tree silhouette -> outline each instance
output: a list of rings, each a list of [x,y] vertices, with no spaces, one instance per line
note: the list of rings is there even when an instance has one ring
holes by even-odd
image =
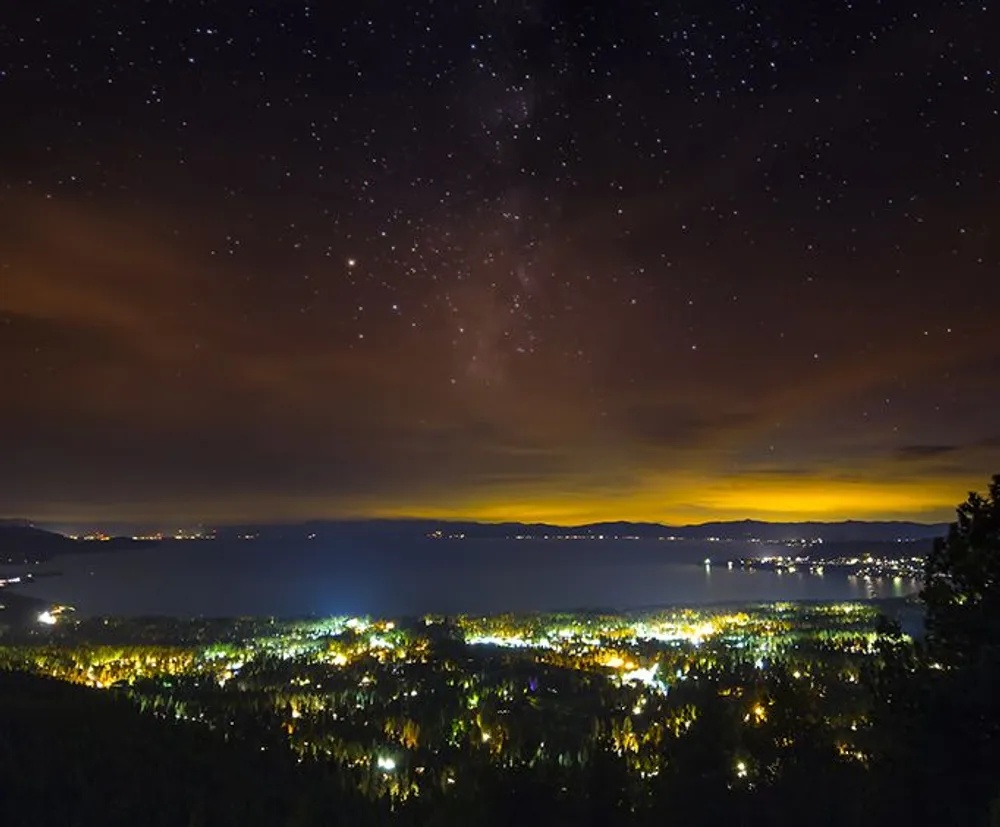
[[[936,541],[925,566],[925,583],[921,595],[926,607],[926,627],[928,648],[943,663],[958,665],[985,658],[993,660],[1000,646],[1000,474],[994,476],[985,497],[973,492],[957,510],[957,520],[951,525],[947,536]]]
[[[997,780],[1000,776],[1000,662],[1000,475],[995,475],[985,496],[974,492],[957,508],[957,517],[946,537],[937,540],[926,562],[924,587],[920,594],[925,606],[926,645],[917,651],[917,661],[902,672],[896,669],[883,675],[884,693],[876,723],[885,747],[878,773],[881,788],[889,793],[873,800],[884,807],[882,819],[899,818],[905,811],[927,823],[989,823],[991,806],[997,808]]]

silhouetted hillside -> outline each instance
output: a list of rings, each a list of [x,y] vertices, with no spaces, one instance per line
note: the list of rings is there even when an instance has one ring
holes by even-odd
[[[49,558],[60,553],[72,553],[77,543],[68,537],[39,529],[28,524],[17,521],[8,521],[0,525],[0,562],[12,563],[31,562]]]
[[[105,541],[87,541],[75,540],[60,534],[38,528],[25,521],[17,520],[0,521],[0,563],[15,564],[31,563],[49,559],[57,555],[113,551],[146,546],[150,545],[150,541],[140,541],[125,537],[115,537]]]

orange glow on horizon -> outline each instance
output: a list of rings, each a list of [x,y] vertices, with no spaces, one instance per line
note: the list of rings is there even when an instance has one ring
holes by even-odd
[[[383,496],[361,495],[348,499],[336,496],[256,496],[198,501],[167,499],[125,513],[114,502],[83,509],[52,510],[35,515],[37,519],[56,521],[97,521],[113,519],[162,520],[188,514],[207,524],[293,522],[311,519],[424,519],[457,521],[543,523],[562,526],[621,521],[685,525],[749,519],[776,522],[834,522],[848,520],[898,520],[922,522],[951,522],[957,505],[973,490],[982,490],[984,475],[968,479],[924,475],[917,479],[899,478],[856,480],[811,476],[744,475],[727,478],[678,474],[673,477],[653,475],[617,489],[592,479],[514,480],[453,490],[446,485],[417,497],[388,492]]]
[[[564,526],[607,521],[659,522],[673,525],[747,519],[781,522],[864,520],[909,520],[929,522],[952,521],[956,504],[977,487],[976,481],[933,480],[878,482],[833,481],[817,477],[778,481],[766,479],[742,478],[727,481],[705,480],[699,484],[693,481],[686,489],[663,483],[628,492],[595,494],[533,490],[500,492],[442,507],[431,503],[372,508],[365,516],[389,518],[411,517],[496,522],[541,522]]]

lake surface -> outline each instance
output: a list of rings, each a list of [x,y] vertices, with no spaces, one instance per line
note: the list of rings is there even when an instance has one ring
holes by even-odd
[[[267,616],[367,614],[393,616],[429,613],[491,613],[593,608],[633,609],[653,606],[794,600],[851,600],[903,596],[919,589],[917,581],[866,580],[829,570],[822,576],[727,569],[726,560],[775,552],[775,548],[729,543],[666,543],[654,541],[603,541],[422,540],[402,542],[325,543],[321,541],[257,541],[174,542],[135,550],[60,557],[32,569],[37,572],[56,571],[62,573],[16,589],[20,593],[71,605],[85,615]],[[707,568],[702,561],[710,555],[713,565]]]

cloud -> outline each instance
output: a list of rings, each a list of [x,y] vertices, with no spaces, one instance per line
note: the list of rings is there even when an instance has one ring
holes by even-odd
[[[898,448],[895,453],[896,458],[902,461],[916,461],[936,458],[953,454],[961,450],[961,446],[955,445],[937,445],[915,444],[913,445],[905,445]]]
[[[636,403],[629,405],[619,414],[618,425],[628,437],[646,445],[663,448],[688,446],[714,440],[744,431],[758,422],[761,413],[733,411],[714,414],[697,411],[687,406],[665,404],[652,400],[641,400]]]
[[[328,304],[302,313],[296,285],[256,284],[259,262],[194,256],[194,237],[220,235],[220,225],[90,203],[23,200],[0,203],[0,377],[11,390],[0,409],[1,498],[12,513],[63,518],[85,513],[140,518],[150,514],[222,519],[384,515],[450,516],[585,522],[592,519],[708,519],[725,516],[871,516],[938,511],[945,515],[966,490],[977,485],[997,441],[992,420],[969,429],[970,445],[915,440],[887,452],[882,433],[858,414],[880,406],[886,384],[908,382],[919,397],[931,372],[969,364],[961,342],[918,353],[902,332],[883,331],[872,357],[861,363],[848,351],[817,361],[801,354],[746,353],[736,326],[720,346],[692,352],[682,333],[643,316],[643,305],[612,306],[594,278],[590,294],[534,296],[542,308],[587,304],[585,329],[568,313],[554,312],[537,353],[512,355],[505,350],[506,312],[481,282],[454,299],[476,316],[466,325],[491,335],[470,350],[451,331],[455,321],[429,322],[407,338],[397,318],[372,319],[361,348],[335,278],[322,282]],[[590,247],[561,242],[542,246],[546,269],[592,268]],[[846,309],[838,306],[812,320],[833,324]],[[595,250],[593,260],[610,269],[617,255]],[[489,362],[489,372],[469,371],[472,355]],[[982,376],[978,368],[970,373],[970,399]]]

